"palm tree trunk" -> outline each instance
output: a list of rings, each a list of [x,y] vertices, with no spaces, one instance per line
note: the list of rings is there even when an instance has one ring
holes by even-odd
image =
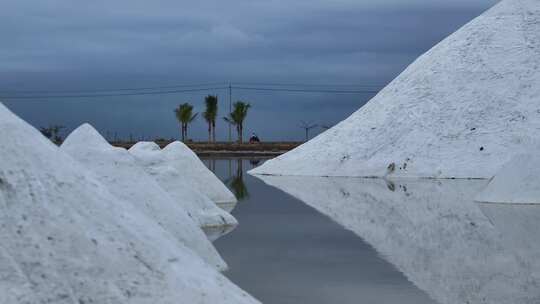
[[[182,127],[182,141],[185,142],[187,138],[187,125],[184,123]]]
[[[212,140],[215,144],[216,140],[216,124],[215,120],[213,121],[212,122]]]
[[[236,128],[237,132],[237,143],[241,143],[240,130],[239,126],[237,124]]]
[[[243,128],[242,124],[239,124],[238,127],[239,142],[242,143],[243,143]]]
[[[184,131],[183,124],[181,124],[181,139],[183,143],[184,141]]]
[[[211,143],[212,141],[212,127],[211,122],[208,122],[208,142]]]

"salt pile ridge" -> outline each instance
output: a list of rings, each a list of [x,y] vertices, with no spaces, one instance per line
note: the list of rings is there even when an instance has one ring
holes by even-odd
[[[258,302],[230,282],[194,252],[133,207],[114,196],[91,174],[77,162],[61,151],[38,132],[0,104],[0,138],[4,144],[0,145],[0,252],[1,266],[0,303],[106,303],[256,303]]]
[[[476,201],[484,203],[530,204],[540,204],[540,157],[535,154],[522,154],[516,156],[499,171],[484,190],[476,197]],[[538,151],[536,148],[534,151]]]
[[[217,206],[235,204],[237,201],[234,195],[201,161],[194,152],[181,142],[176,141],[166,146],[162,151],[165,157],[172,166],[182,173],[185,178],[185,182],[195,189],[209,197]]]
[[[157,183],[154,179],[146,174],[143,168],[139,166],[134,158],[125,149],[112,147],[90,124],[84,124],[72,132],[62,144],[61,149],[71,156],[96,175],[112,194],[121,199],[122,202],[130,203],[136,208],[159,224],[164,229],[169,232],[185,245],[192,249],[206,261],[224,271],[226,265],[200,228],[183,208],[181,203],[175,202]]]
[[[256,174],[280,175],[381,177],[386,176],[448,178],[491,178],[501,166],[514,156],[527,150],[526,143],[538,138],[540,133],[540,33],[540,0],[504,0],[469,23],[421,56],[400,75],[364,106],[341,123],[298,148],[266,163],[250,172]]]
[[[153,177],[164,190],[168,192],[175,202],[180,203],[202,228],[213,228],[223,226],[234,226],[238,224],[234,217],[220,208],[205,195],[192,188],[192,184],[187,182],[184,174],[171,165],[170,161],[166,157],[157,144],[150,142],[139,142],[129,149],[129,153],[133,156],[149,175]]]

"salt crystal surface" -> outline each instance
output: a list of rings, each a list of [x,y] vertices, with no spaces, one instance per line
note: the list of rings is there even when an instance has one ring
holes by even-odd
[[[212,201],[218,205],[228,205],[235,204],[237,201],[233,193],[206,167],[192,150],[183,143],[178,141],[176,141],[166,146],[162,151],[169,164],[182,173],[185,178],[185,182],[195,189],[209,197]]]
[[[386,176],[448,178],[490,178],[512,157],[528,150],[528,143],[540,136],[540,19],[540,0],[504,0],[451,35],[419,58],[370,101],[347,119],[305,144],[252,170],[252,174],[319,176],[381,177]]]
[[[0,255],[1,262],[0,299],[2,303],[106,303],[259,303],[229,281],[212,266],[205,262],[192,250],[184,245],[159,225],[128,203],[122,202],[115,196],[91,173],[34,129],[0,104],[0,137],[3,143],[0,147]]]
[[[96,175],[109,191],[123,201],[131,204],[157,223],[188,247],[192,249],[206,261],[224,271],[226,265],[194,220],[188,216],[187,211],[182,207],[182,203],[175,202],[166,191],[162,189],[152,177],[148,176],[144,170],[126,149],[112,147],[90,124],[83,124],[71,133],[62,144],[61,149],[71,156]]]
[[[540,185],[539,181],[540,175],[540,157],[536,154],[519,154],[501,168],[483,191],[476,196],[476,201],[486,203],[523,204],[540,204]]]
[[[167,191],[174,201],[182,205],[201,227],[235,226],[237,223],[236,219],[231,215],[217,206],[209,197],[202,193],[192,186],[192,182],[187,182],[187,176],[174,167],[169,160],[155,143],[151,142],[139,142],[128,150],[151,177],[152,176],[165,191]]]

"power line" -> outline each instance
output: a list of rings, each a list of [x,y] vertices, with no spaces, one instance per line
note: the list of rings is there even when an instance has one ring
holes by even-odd
[[[16,90],[0,91],[0,93],[29,94],[37,93],[52,94],[58,94],[67,93],[65,94],[74,93],[93,93],[106,92],[129,91],[137,91],[156,90],[176,88],[187,88],[191,87],[194,88],[203,86],[204,87],[222,85],[226,85],[226,82],[217,82],[215,83],[187,84],[184,84],[165,86],[146,87],[130,88],[122,88],[104,89],[82,90]]]
[[[386,85],[376,84],[352,84],[336,83],[332,84],[322,83],[287,83],[265,82],[236,82],[232,84],[244,86],[242,85],[254,86],[273,87],[277,86],[290,87],[332,87],[336,88],[341,87],[348,87],[359,88],[366,89],[364,88],[372,89],[384,87]]]
[[[317,89],[295,88],[264,87],[246,86],[237,86],[231,85],[227,86],[195,88],[171,90],[156,90],[157,87],[142,89],[116,89],[110,92],[126,90],[132,91],[137,90],[144,90],[125,93],[109,93],[103,94],[98,92],[109,92],[108,90],[80,91],[70,91],[74,93],[82,93],[80,94],[68,94],[70,93],[53,95],[48,94],[44,95],[8,95],[0,96],[1,99],[9,100],[12,99],[43,99],[52,98],[56,99],[73,98],[88,98],[109,97],[130,96],[161,95],[182,93],[208,91],[223,90],[229,89],[229,94],[232,89],[258,91],[284,92],[301,93],[319,93],[342,94],[371,94],[376,93],[380,90],[371,88],[372,89],[348,90],[323,88]],[[90,94],[83,94],[86,92],[93,92]],[[151,89],[152,91],[147,91]]]
[[[233,89],[247,90],[264,91],[270,91],[293,92],[316,93],[341,93],[348,94],[353,93],[351,94],[370,93],[377,93],[379,90],[341,90],[319,89],[300,89],[278,88],[273,88],[251,87],[242,87],[232,86]]]
[[[62,98],[84,98],[107,97],[128,96],[151,95],[157,95],[172,94],[190,92],[207,91],[224,89],[228,89],[228,87],[214,87],[210,88],[198,88],[194,89],[172,90],[164,91],[142,92],[126,93],[104,94],[84,94],[62,95],[26,95],[0,96],[0,99],[31,99]]]
[[[365,85],[359,84],[324,84],[320,83],[316,84],[312,83],[308,84],[309,83],[272,83],[252,82],[235,82],[234,84],[240,85],[259,86],[285,86],[308,87],[344,87],[367,88],[378,88],[383,87],[386,85],[370,84],[363,84]]]
[[[304,83],[276,83],[254,82],[237,82],[233,83],[223,82],[216,82],[212,83],[186,84],[167,85],[163,86],[135,87],[107,88],[87,90],[0,90],[0,94],[76,94],[93,93],[110,92],[133,91],[139,91],[158,90],[180,88],[192,88],[216,86],[238,85],[242,86],[247,85],[247,86],[268,87],[282,86],[283,87],[323,87],[326,89],[333,87],[333,88],[344,87],[352,87],[360,89],[372,89],[374,90],[384,86],[380,85],[343,84],[325,84],[321,83],[317,84],[311,83],[312,84]]]

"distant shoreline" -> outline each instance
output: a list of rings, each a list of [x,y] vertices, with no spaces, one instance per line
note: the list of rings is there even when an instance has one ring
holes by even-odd
[[[187,142],[186,145],[196,153],[199,157],[275,157],[287,152],[299,146],[303,142],[277,142],[245,143],[240,144],[238,143],[218,142],[214,143],[202,142]],[[137,142],[111,142],[111,145],[128,149]],[[162,148],[163,148],[173,141],[153,141]]]

